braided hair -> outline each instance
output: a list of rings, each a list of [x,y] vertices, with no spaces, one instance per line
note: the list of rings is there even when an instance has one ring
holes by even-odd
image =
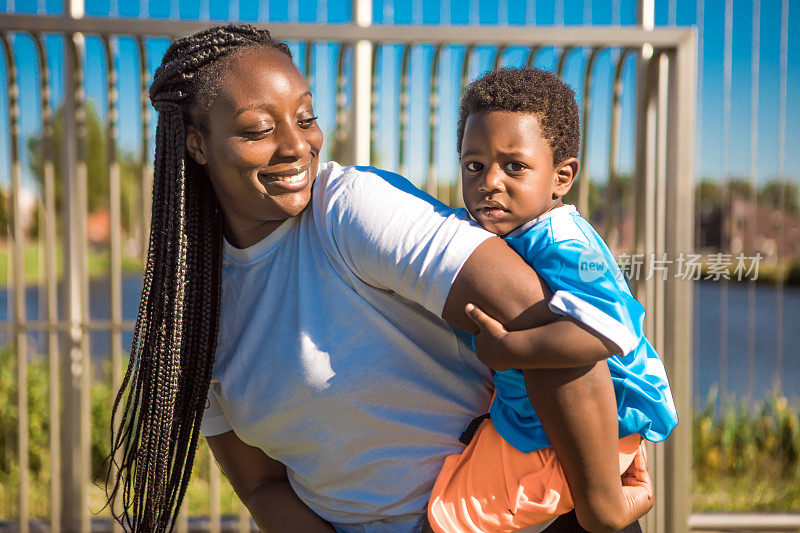
[[[213,366],[218,327],[221,285],[222,212],[205,169],[191,158],[185,149],[185,126],[189,124],[203,131],[207,129],[206,114],[216,94],[216,83],[231,54],[246,48],[262,47],[292,56],[287,46],[273,39],[268,31],[248,25],[217,26],[175,41],[167,50],[156,73],[148,95],[158,113],[150,237],[141,297],[128,367],[113,406],[110,463],[106,487],[107,498],[116,520],[132,531],[171,531],[189,482]]]

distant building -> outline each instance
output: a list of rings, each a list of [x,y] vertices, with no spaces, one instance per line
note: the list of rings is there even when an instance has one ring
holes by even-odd
[[[786,214],[770,206],[762,204],[754,204],[750,201],[733,195],[727,210],[710,210],[706,213],[700,212],[700,223],[696,241],[699,251],[711,251],[724,250],[734,254],[744,253],[750,255],[760,253],[766,261],[775,261],[780,257],[782,261],[790,260],[795,261],[800,260],[800,217],[796,215]]]

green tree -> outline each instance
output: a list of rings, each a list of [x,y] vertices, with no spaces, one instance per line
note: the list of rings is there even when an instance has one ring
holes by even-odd
[[[108,163],[107,141],[104,126],[95,108],[90,102],[86,105],[86,150],[85,157],[87,172],[87,206],[90,213],[108,205],[109,185],[107,173]],[[126,231],[134,226],[139,217],[140,193],[139,183],[141,174],[139,162],[134,155],[118,149],[116,158],[119,164],[120,174],[122,225]],[[59,107],[55,113],[53,126],[53,156],[56,199],[56,210],[60,213],[62,208],[64,186],[62,177],[63,131],[64,116],[63,107]],[[28,143],[30,170],[43,188],[45,155],[44,150],[44,140],[41,133],[29,138]]]
[[[759,202],[777,209],[781,207],[781,196],[785,195],[785,207],[787,213],[795,215],[800,214],[800,187],[797,182],[791,180],[787,177],[784,182],[776,179],[770,181],[763,185],[758,195]],[[785,182],[785,192],[784,189],[784,184]]]

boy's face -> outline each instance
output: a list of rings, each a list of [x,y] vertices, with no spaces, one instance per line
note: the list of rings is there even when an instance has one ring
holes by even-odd
[[[542,136],[538,118],[533,114],[518,112],[492,111],[471,114],[467,117],[461,148],[461,170],[464,202],[472,217],[485,229],[498,235],[506,235],[519,226],[549,210],[559,204],[559,198],[568,192],[578,164],[573,158],[567,161],[568,184],[563,173],[565,165],[554,167],[551,148],[547,139]]]

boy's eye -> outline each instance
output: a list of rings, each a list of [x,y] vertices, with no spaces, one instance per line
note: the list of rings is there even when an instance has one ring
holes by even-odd
[[[522,164],[517,162],[510,162],[505,165],[505,170],[513,172],[517,172],[521,171],[526,167]]]
[[[472,161],[465,163],[465,168],[469,171],[473,172],[477,172],[483,169],[483,167],[482,163]]]
[[[318,116],[312,116],[308,117],[298,119],[298,124],[301,128],[306,129],[310,127],[315,123],[318,118]]]

